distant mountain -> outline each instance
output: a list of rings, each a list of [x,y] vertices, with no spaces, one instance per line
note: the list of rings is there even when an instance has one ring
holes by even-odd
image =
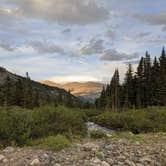
[[[67,96],[70,95],[71,97],[72,102],[77,104],[80,103],[80,99],[76,97],[73,95],[68,94],[68,92],[62,88],[58,87],[58,84],[57,86],[53,86],[48,84],[49,85],[44,84],[31,80],[30,80],[33,91],[34,90],[38,92],[40,99],[45,100],[43,99],[47,99],[53,101],[57,99],[61,96],[62,100]],[[27,78],[14,74],[8,71],[4,68],[0,67],[0,86],[4,86],[3,85],[8,77],[9,77],[12,82],[17,82],[18,80],[22,80],[20,81],[25,82]]]
[[[72,94],[84,100],[93,101],[100,96],[100,94],[102,90],[104,84],[97,82],[86,82],[82,83],[78,82],[74,82],[63,84],[58,84],[54,82],[46,80],[40,82],[43,84],[48,85],[50,86],[62,88],[68,91],[69,90],[70,90]]]

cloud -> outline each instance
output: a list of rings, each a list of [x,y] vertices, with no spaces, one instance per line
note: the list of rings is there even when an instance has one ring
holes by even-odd
[[[71,32],[71,29],[69,28],[67,28],[63,30],[62,33],[66,34]]]
[[[84,46],[79,50],[82,55],[85,55],[98,54],[102,52],[104,48],[103,47],[103,43],[104,41],[100,39],[101,40],[91,39],[88,44]]]
[[[5,0],[10,4],[16,5],[17,11],[13,14],[32,18],[42,19],[46,21],[50,21],[63,23],[76,24],[80,24],[82,25],[96,23],[102,21],[103,21],[109,17],[109,12],[102,6],[98,4],[97,4],[96,0],[88,0],[84,1],[74,0],[27,0],[15,0],[9,1],[11,0]]]
[[[164,31],[165,33],[166,29],[166,24],[162,29],[162,31]]]
[[[19,10],[17,9],[4,8],[0,7],[0,25],[10,25],[15,23],[19,20],[21,19],[21,15],[19,15]]]
[[[32,47],[33,49],[39,53],[46,54],[53,54],[55,53],[64,54],[64,50],[59,46],[58,46],[55,44],[51,42],[45,41],[32,41],[28,43],[28,47]]]
[[[136,35],[137,40],[138,39],[141,39],[149,36],[150,34],[151,36],[151,32],[142,32]]]
[[[11,52],[15,50],[17,48],[13,46],[9,43],[5,41],[0,41],[0,47],[5,50]]]
[[[105,33],[107,34],[105,35],[111,39],[115,39],[116,36],[116,32],[113,30],[109,30]]]
[[[115,61],[130,60],[136,58],[138,58],[139,54],[138,56],[138,53],[128,54],[116,51],[115,49],[111,49],[104,51],[104,52],[100,57],[101,60],[106,61]]]
[[[134,17],[149,24],[154,25],[166,25],[166,14],[164,11],[163,13],[155,14],[145,14],[147,15],[137,14],[133,15]]]

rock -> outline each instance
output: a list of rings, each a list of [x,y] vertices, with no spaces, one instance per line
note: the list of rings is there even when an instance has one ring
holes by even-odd
[[[102,163],[100,162],[102,161],[97,158],[93,158],[92,157],[91,162],[97,164]]]
[[[114,161],[112,160],[114,159],[108,158],[105,160],[111,165],[113,165]]]
[[[8,159],[4,158],[3,161],[3,163],[7,163],[8,161]]]
[[[135,163],[134,162],[129,160],[125,160],[125,164],[129,166],[135,166]]]
[[[35,166],[40,164],[40,162],[38,158],[34,159],[30,164],[30,165]]]
[[[61,164],[57,163],[53,166],[61,166]]]
[[[14,152],[16,150],[14,148],[9,146],[10,147],[6,147],[3,151],[3,152],[10,153]]]
[[[139,163],[137,163],[136,166],[145,166],[143,164]],[[157,166],[156,164],[155,166]],[[161,166],[161,165],[160,164],[160,166]]]
[[[48,159],[49,157],[49,155],[45,153],[40,157],[43,159]]]
[[[0,162],[4,160],[5,158],[5,156],[0,154]]]
[[[126,157],[122,155],[117,158],[119,160],[117,161],[123,162],[126,158]]]
[[[105,161],[102,161],[101,164],[101,166],[110,166],[110,164]]]
[[[143,157],[141,160],[141,162],[146,162],[151,163],[153,161],[148,157]]]
[[[108,144],[110,145],[105,145],[105,149],[109,150],[113,150],[114,148],[112,144]]]
[[[98,151],[99,150],[99,146],[92,143],[87,143],[83,145],[82,146],[85,151]]]

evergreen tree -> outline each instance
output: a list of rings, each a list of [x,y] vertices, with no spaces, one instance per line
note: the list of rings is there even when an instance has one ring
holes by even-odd
[[[159,82],[160,86],[158,90],[159,94],[160,105],[166,105],[166,53],[164,47],[163,48],[162,53],[159,59],[160,65],[160,69],[159,73],[160,71]]]
[[[154,105],[158,105],[160,103],[159,100],[159,78],[160,80],[159,75],[160,70],[159,67],[159,63],[157,59],[157,57],[155,57],[154,60],[152,68],[151,82],[152,86],[152,94],[151,99],[152,97],[152,103],[150,104]]]
[[[119,97],[120,84],[119,81],[119,73],[118,69],[116,69],[112,78],[110,88],[111,86],[111,105],[112,111],[117,111],[120,105],[118,104],[120,104]]]
[[[126,72],[125,82],[124,87],[125,85],[125,108],[130,108],[135,104],[134,87],[133,71],[132,66],[133,65],[129,64],[127,74]]]

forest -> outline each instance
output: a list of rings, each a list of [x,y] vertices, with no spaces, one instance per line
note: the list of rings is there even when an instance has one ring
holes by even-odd
[[[150,55],[147,51],[145,57],[141,57],[136,72],[133,71],[132,63],[128,65],[128,69],[125,75],[125,77],[123,83],[120,83],[120,81],[118,69],[116,69],[114,74],[111,80],[110,84],[103,88],[101,95],[99,99],[97,99],[95,104],[97,108],[102,109],[108,109],[112,111],[121,111],[133,108],[134,109],[151,107],[156,106],[165,106],[166,104],[166,53],[164,47],[161,54],[162,55],[158,58],[156,57],[152,60]]]

